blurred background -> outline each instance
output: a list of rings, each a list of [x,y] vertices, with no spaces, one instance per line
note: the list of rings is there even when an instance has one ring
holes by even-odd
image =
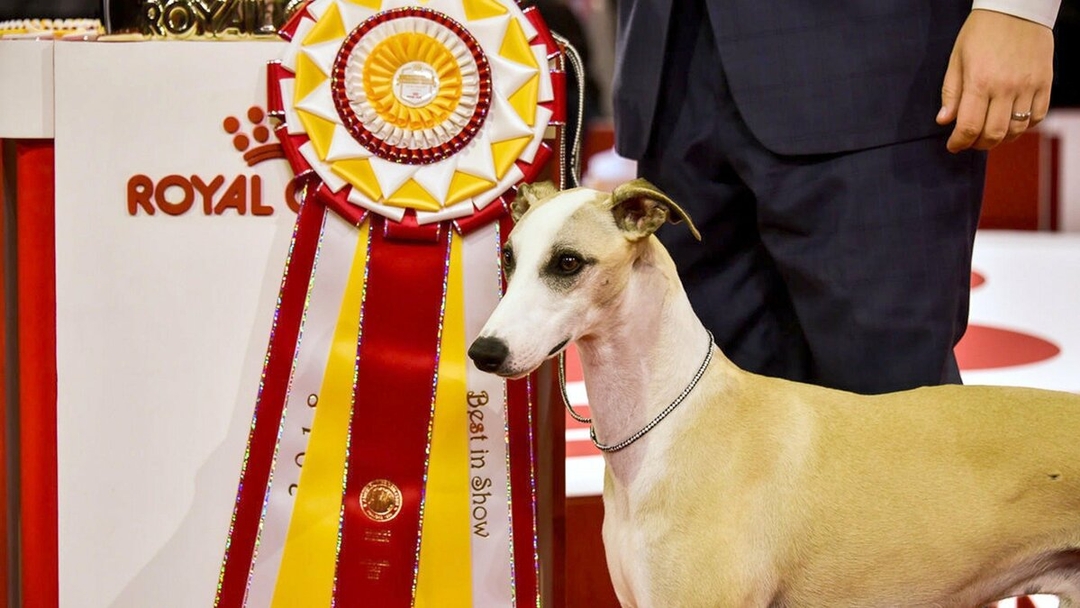
[[[615,8],[617,0],[536,0],[522,4],[535,4],[544,16],[550,28],[564,37],[580,52],[586,67],[584,123],[586,127],[584,134],[585,156],[590,157],[611,147],[611,87],[614,62]],[[1055,79],[1052,95],[1052,107],[1080,107],[1080,82],[1078,56],[1080,52],[1080,0],[1063,0],[1055,30],[1056,38]],[[103,18],[103,4],[110,0],[0,0],[0,20],[27,18]],[[578,91],[570,91],[569,108],[576,108]],[[606,156],[597,160],[604,162],[613,160]],[[130,3],[137,0],[111,0]],[[612,172],[620,167],[612,166]]]
[[[1056,25],[1055,73],[1050,116],[1040,127],[990,153],[983,217],[975,250],[971,324],[967,335],[956,351],[967,384],[1011,384],[1080,392],[1080,324],[1076,323],[1075,303],[1080,290],[1080,174],[1072,169],[1080,165],[1080,20],[1080,0],[1063,0]],[[568,40],[579,52],[586,67],[583,145],[585,184],[606,189],[635,175],[634,164],[614,154],[611,109],[616,0],[534,0],[550,28]],[[567,465],[566,537],[575,540],[567,548],[567,608],[596,608],[616,605],[603,561],[599,532],[602,511],[599,499],[603,465],[583,426],[567,419],[566,443]],[[140,0],[0,0],[0,21],[16,19],[103,18],[103,1],[133,5]],[[580,368],[573,356],[568,365],[568,391],[572,401],[586,413],[587,407]],[[574,123],[579,93],[570,77],[569,106]],[[0,566],[4,563],[4,539],[0,537]],[[4,587],[4,569],[0,567],[0,588]]]

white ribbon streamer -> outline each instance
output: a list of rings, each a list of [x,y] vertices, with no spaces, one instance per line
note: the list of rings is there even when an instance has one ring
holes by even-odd
[[[505,382],[496,376],[480,371],[469,361],[467,375],[467,387],[469,392],[470,504],[472,531],[471,536],[473,607],[508,608],[513,606],[514,594],[511,564],[512,549],[511,518],[509,506],[508,433],[506,418]],[[499,301],[502,287],[500,266],[498,222],[493,222],[465,236],[463,254],[466,330],[467,344],[475,338]],[[482,429],[476,426],[482,419]]]
[[[357,243],[357,229],[334,212],[327,209],[308,292],[308,299],[292,371],[292,376],[266,503],[263,522],[244,606],[251,608],[265,608],[271,605],[293,508],[303,460],[310,436],[318,395],[321,388],[339,314]]]

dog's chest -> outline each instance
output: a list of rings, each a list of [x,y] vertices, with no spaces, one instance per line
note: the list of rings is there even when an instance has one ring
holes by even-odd
[[[646,591],[643,587],[648,578],[642,575],[645,569],[643,560],[646,556],[641,552],[640,541],[640,534],[635,531],[635,523],[630,520],[623,505],[615,506],[605,493],[605,509],[602,533],[608,568],[612,583],[621,604],[625,606],[641,606],[648,605]]]
[[[656,512],[654,495],[658,489],[654,478],[657,473],[648,463],[657,462],[646,457],[631,488],[622,487],[614,478],[609,467],[604,492],[603,538],[609,571],[615,589],[622,605],[640,608],[665,605],[656,598],[670,578],[670,572],[665,566],[666,544],[671,541],[680,542],[670,534],[671,523],[669,511]],[[661,541],[657,534],[667,538]]]

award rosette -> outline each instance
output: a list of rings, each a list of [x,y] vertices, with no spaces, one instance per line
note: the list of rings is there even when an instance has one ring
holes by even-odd
[[[503,292],[500,249],[511,224],[506,208],[517,184],[534,180],[550,163],[565,110],[559,49],[536,10],[508,0],[434,0],[421,5],[389,0],[316,0],[299,9],[280,32],[290,43],[281,59],[268,65],[270,112],[282,121],[275,131],[305,191],[298,214],[243,464],[215,605],[220,607],[419,606],[536,606],[539,599],[536,504],[536,413],[532,379],[507,382],[476,370],[466,358],[467,337],[476,335]]]

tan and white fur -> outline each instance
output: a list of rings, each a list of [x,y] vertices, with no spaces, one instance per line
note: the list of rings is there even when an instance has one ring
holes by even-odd
[[[505,377],[524,376],[571,342],[578,346],[597,440],[610,444],[623,440],[648,423],[689,384],[710,348],[714,359],[684,402],[643,438],[623,450],[606,455],[603,536],[610,574],[621,604],[641,608],[712,607],[810,608],[979,607],[1007,597],[1037,593],[1059,594],[1063,606],[1080,607],[1080,396],[1022,388],[942,386],[868,397],[740,371],[715,348],[688,301],[670,256],[652,233],[666,221],[688,220],[675,204],[648,183],[638,179],[607,194],[582,188],[559,192],[549,185],[523,186],[513,209],[519,220],[504,250],[509,289],[469,351],[477,366]]]

